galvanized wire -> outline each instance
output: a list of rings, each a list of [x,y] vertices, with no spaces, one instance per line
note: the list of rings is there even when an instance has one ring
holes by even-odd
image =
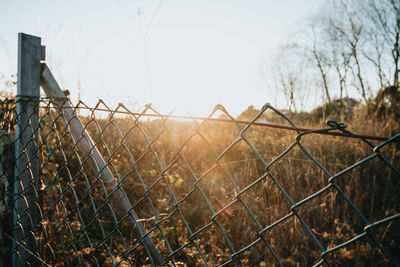
[[[32,223],[27,232],[34,236],[39,245],[32,255],[49,265],[63,264],[67,265],[128,266],[157,265],[143,241],[145,237],[150,236],[162,256],[165,265],[184,266],[240,266],[295,265],[382,264],[399,265],[399,234],[400,202],[398,194],[400,183],[398,134],[378,144],[366,139],[360,140],[318,136],[319,133],[343,132],[347,136],[357,135],[345,129],[347,124],[329,121],[326,129],[300,130],[288,117],[268,104],[250,121],[237,120],[218,104],[207,118],[186,116],[193,121],[182,121],[171,115],[162,115],[149,104],[140,112],[132,112],[121,104],[113,110],[100,100],[95,107],[90,107],[81,102],[72,107],[76,118],[80,119],[118,183],[118,187],[123,189],[146,230],[143,237],[134,234],[135,225],[129,220],[129,214],[121,214],[117,203],[113,203],[113,194],[101,178],[101,171],[94,166],[92,158],[79,150],[69,127],[70,123],[51,99],[40,99],[40,183],[36,189],[36,206],[40,211],[38,224]],[[280,120],[286,129],[260,128],[255,127],[267,111]],[[2,106],[1,127],[9,132],[14,126],[12,108]],[[288,132],[298,128],[298,133]],[[224,124],[221,118],[231,124]]]

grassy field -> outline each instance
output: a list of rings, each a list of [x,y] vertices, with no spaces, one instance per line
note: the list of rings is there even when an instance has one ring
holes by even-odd
[[[209,121],[194,121],[136,118],[97,112],[81,119],[132,203],[142,222],[165,259],[178,266],[213,266],[226,263],[231,267],[239,263],[243,266],[278,266],[277,258],[285,266],[310,266],[321,260],[321,253],[363,234],[366,225],[398,213],[400,204],[398,192],[400,177],[378,157],[368,161],[339,176],[331,184],[329,178],[374,153],[373,147],[358,139],[321,135],[310,133],[299,137],[296,132],[252,125],[243,133],[237,124]],[[43,257],[53,265],[76,264],[109,266],[113,264],[142,266],[150,263],[145,251],[132,234],[132,225],[124,218],[115,213],[104,184],[98,178],[91,162],[74,149],[72,140],[57,116],[49,111],[42,121],[43,192],[41,199],[43,203],[43,227],[38,230],[44,238]],[[397,219],[371,229],[364,237],[327,255],[326,260],[333,265],[350,266],[365,266],[389,264],[387,259],[372,241],[371,236],[398,261],[400,233]],[[361,110],[356,112],[347,129],[361,134],[391,136],[400,130],[394,118],[368,114]],[[381,154],[398,169],[400,160],[399,143],[391,143],[381,148]],[[328,128],[315,120],[293,117],[298,126],[313,128]],[[274,123],[289,125],[282,117],[269,111],[260,117]],[[299,202],[328,186],[328,188],[314,198],[297,206]],[[251,120],[257,112],[253,107],[253,112],[244,113],[240,118]],[[225,112],[218,110],[212,117],[230,119]]]

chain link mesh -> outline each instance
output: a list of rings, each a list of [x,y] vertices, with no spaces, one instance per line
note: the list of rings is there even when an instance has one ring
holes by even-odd
[[[109,108],[101,99],[93,109],[81,102],[74,106],[68,106],[81,121],[117,182],[117,189],[111,190],[101,177],[101,172],[93,162],[93,158],[79,150],[70,128],[71,123],[60,110],[68,107],[53,105],[52,99],[40,99],[40,125],[38,149],[40,157],[40,172],[38,185],[32,184],[35,202],[30,208],[37,209],[37,218],[30,218],[30,228],[22,230],[25,235],[31,235],[37,243],[37,249],[32,252],[24,242],[15,245],[31,252],[25,263],[48,265],[141,266],[158,264],[143,241],[150,237],[162,257],[165,265],[184,266],[285,266],[377,265],[386,264],[398,265],[400,252],[399,145],[400,133],[376,145],[370,141],[318,134],[328,132],[342,132],[353,136],[344,123],[329,121],[326,129],[296,132],[259,126],[256,122],[266,117],[283,125],[296,127],[289,118],[268,104],[247,124],[241,124],[220,105],[216,106],[209,116],[203,119],[187,116],[186,120],[160,114],[150,104],[137,114],[120,103],[116,109]],[[113,196],[120,188],[125,193],[145,230],[142,235],[137,235],[135,223],[121,211]],[[2,136],[8,136],[15,126],[15,100],[3,100],[1,106],[1,123]],[[16,226],[7,216],[2,222],[2,240],[12,239],[11,233],[26,214],[19,215]],[[11,181],[2,190],[2,203],[9,215],[11,204],[8,198],[14,192]],[[24,193],[15,198],[27,198]]]

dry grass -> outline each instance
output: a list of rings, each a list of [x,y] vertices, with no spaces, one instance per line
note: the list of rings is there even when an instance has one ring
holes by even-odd
[[[84,118],[87,128],[121,183],[130,200],[164,257],[177,266],[203,266],[205,260],[210,267],[230,261],[233,251],[240,251],[256,241],[252,246],[235,256],[234,260],[244,266],[277,266],[271,248],[284,266],[308,266],[320,261],[322,251],[302,223],[305,223],[324,249],[330,249],[363,233],[365,224],[341,194],[333,187],[297,208],[298,217],[292,216],[273,227],[275,222],[292,213],[290,201],[299,202],[328,185],[330,177],[297,145],[267,169],[243,138],[225,152],[225,150],[240,137],[240,130],[233,124],[207,122],[198,128],[193,122],[151,120],[136,122],[131,118],[109,118],[95,121]],[[112,264],[129,265],[141,265],[150,264],[145,252],[133,237],[125,234],[133,226],[124,221],[116,219],[107,201],[104,185],[96,178],[92,166],[73,151],[70,137],[63,134],[62,126],[57,123],[58,137],[52,132],[50,118],[43,120],[43,135],[47,136],[43,151],[44,166],[42,174],[47,188],[43,196],[46,236],[43,251],[47,261],[55,265],[61,265],[65,262],[107,266]],[[379,159],[374,159],[339,177],[334,183],[365,216],[369,222],[374,222],[399,212],[399,177]],[[373,149],[360,140],[318,135],[305,135],[299,143],[333,175],[373,153]],[[270,163],[296,141],[296,134],[287,131],[251,126],[244,136],[266,163]],[[388,261],[367,236],[327,256],[329,263],[347,266],[364,266],[384,264]],[[400,234],[397,221],[374,228],[371,234],[394,256],[400,255]],[[352,129],[364,134],[379,135],[391,134],[394,130],[393,122],[377,122],[372,119],[363,123],[350,123]],[[399,169],[400,155],[397,143],[383,147],[382,154]],[[282,193],[283,188],[290,200]]]

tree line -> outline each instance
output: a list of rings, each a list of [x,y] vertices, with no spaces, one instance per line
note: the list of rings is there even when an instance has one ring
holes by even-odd
[[[310,106],[309,100],[313,99],[317,105],[326,106],[334,106],[345,111],[346,105],[354,105],[354,99],[368,107],[375,100],[375,109],[385,104],[387,109],[393,109],[393,105],[399,104],[400,25],[400,0],[347,0],[335,1],[331,0],[326,2],[317,14],[303,22],[295,31],[286,43],[282,44],[278,51],[268,64],[263,68],[271,89],[274,93],[281,92],[286,100],[286,107],[292,111],[297,112],[305,109]]]

